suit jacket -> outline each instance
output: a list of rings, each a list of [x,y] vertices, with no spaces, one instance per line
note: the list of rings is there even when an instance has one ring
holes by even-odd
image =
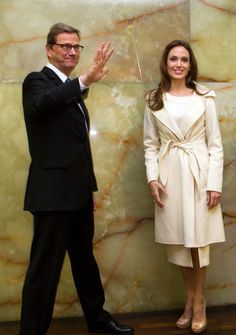
[[[23,85],[23,102],[25,122],[27,131],[31,161],[25,197],[24,209],[32,212],[45,211],[56,211],[79,210],[85,207],[92,192],[97,190],[97,186],[93,168],[93,164],[88,134],[85,125],[84,117],[78,105],[78,102],[83,109],[89,128],[89,117],[88,112],[83,100],[86,96],[87,92],[83,95],[77,78],[68,83],[64,84],[56,74],[51,69],[44,67],[41,72],[34,72],[29,74],[25,79]]]

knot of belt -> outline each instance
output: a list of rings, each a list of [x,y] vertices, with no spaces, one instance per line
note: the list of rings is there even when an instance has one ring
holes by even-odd
[[[190,142],[178,142],[173,140],[169,140],[166,144],[160,158],[160,177],[163,184],[164,185],[166,185],[167,180],[168,176],[168,169],[166,168],[162,168],[162,166],[168,166],[168,164],[166,165],[168,158],[168,152],[173,148],[177,148],[181,149],[186,153],[188,154],[189,158],[189,166],[195,180],[199,192],[201,191],[200,176],[200,169],[198,161],[196,156],[194,152],[193,146],[197,144],[196,143]]]

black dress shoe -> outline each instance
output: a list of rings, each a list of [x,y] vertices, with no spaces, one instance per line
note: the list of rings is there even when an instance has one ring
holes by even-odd
[[[134,329],[132,327],[118,323],[118,322],[112,319],[109,319],[102,322],[93,324],[90,324],[88,327],[89,332],[94,333],[114,334],[122,334],[127,335],[132,334],[134,333]]]

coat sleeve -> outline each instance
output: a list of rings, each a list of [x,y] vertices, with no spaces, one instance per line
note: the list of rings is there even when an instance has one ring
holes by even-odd
[[[205,96],[206,102],[205,116],[206,128],[206,141],[208,149],[209,159],[209,165],[207,185],[207,190],[220,192],[222,191],[223,173],[223,148],[220,130],[218,121],[214,96]]]
[[[143,132],[144,142],[145,162],[147,179],[148,183],[153,180],[157,180],[159,175],[158,168],[159,153],[160,145],[160,138],[159,133],[157,127],[155,127],[155,118],[152,112],[148,106],[146,106],[144,116],[144,128]]]

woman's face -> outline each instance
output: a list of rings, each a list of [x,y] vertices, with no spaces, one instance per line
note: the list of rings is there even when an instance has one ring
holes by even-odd
[[[185,47],[181,46],[176,46],[171,49],[168,55],[167,60],[167,71],[169,75],[172,80],[185,80],[190,68],[190,56],[188,51]]]

